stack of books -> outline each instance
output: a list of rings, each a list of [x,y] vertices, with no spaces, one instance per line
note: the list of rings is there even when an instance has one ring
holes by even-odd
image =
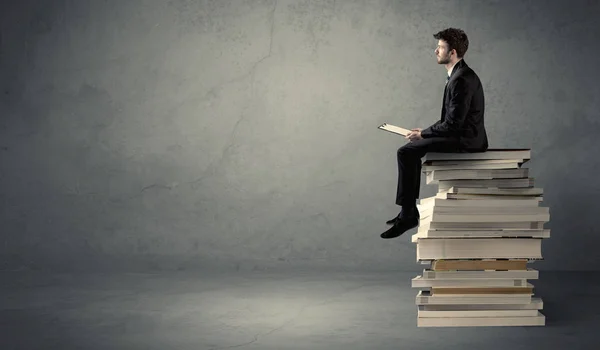
[[[422,199],[418,205],[420,221],[417,233],[412,236],[412,242],[416,243],[417,261],[428,266],[412,280],[412,287],[420,289],[416,298],[418,313],[417,327],[500,326],[545,326],[545,316],[539,311],[543,309],[543,301],[534,292],[534,286],[529,280],[537,280],[540,272],[528,267],[528,263],[542,259],[542,240],[550,237],[550,230],[544,228],[544,224],[550,221],[549,208],[541,206],[543,189],[534,185],[534,179],[529,176],[529,169],[521,166],[531,158],[531,149],[490,149],[483,153],[429,153],[423,159],[423,171],[426,175],[427,184],[436,184],[439,190],[435,196]]]

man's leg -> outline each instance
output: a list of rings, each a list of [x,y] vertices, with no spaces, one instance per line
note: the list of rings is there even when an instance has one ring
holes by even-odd
[[[397,217],[386,222],[395,226],[380,236],[383,238],[393,238],[418,225],[419,215],[416,205],[416,201],[419,197],[420,190],[421,170],[421,159],[427,152],[459,152],[459,144],[458,140],[449,138],[428,138],[408,143],[397,150],[398,172],[398,180],[396,196],[396,204],[403,207]]]
[[[459,140],[447,138],[428,138],[408,143],[397,150],[398,174],[398,181],[396,197],[396,204],[400,206],[414,206],[419,197],[421,176],[421,159],[427,152],[459,152]]]
[[[398,175],[398,179],[396,197],[396,204],[403,207],[409,207],[414,205],[418,195],[420,178],[421,160],[423,152],[423,146],[419,147],[410,143],[398,149],[397,153]]]
[[[416,199],[419,195],[421,172],[421,156],[422,151],[419,150],[419,146],[415,147],[412,142],[400,148],[397,152],[398,176],[396,196],[396,204],[402,207],[402,211],[399,215],[385,223],[390,224],[394,224],[400,217],[402,213],[406,213],[412,209],[416,209]]]

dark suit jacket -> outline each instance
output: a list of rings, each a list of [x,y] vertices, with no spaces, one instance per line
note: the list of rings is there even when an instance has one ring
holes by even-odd
[[[485,151],[488,147],[488,141],[486,131],[484,125],[484,110],[485,105],[483,88],[479,78],[475,72],[462,59],[454,66],[444,92],[441,115],[441,119],[420,133],[423,138],[442,137],[458,138],[462,151]]]

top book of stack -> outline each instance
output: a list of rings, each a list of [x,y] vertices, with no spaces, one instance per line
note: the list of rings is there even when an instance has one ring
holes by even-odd
[[[423,162],[440,161],[465,160],[496,160],[519,159],[524,162],[531,159],[531,149],[501,149],[489,149],[484,152],[474,152],[452,153],[431,152],[426,154],[422,159]]]

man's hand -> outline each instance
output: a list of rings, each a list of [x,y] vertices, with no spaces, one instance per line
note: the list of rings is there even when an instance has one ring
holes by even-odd
[[[423,139],[421,135],[422,128],[417,128],[415,129],[411,129],[411,132],[406,135],[405,138],[410,140],[410,142]]]

